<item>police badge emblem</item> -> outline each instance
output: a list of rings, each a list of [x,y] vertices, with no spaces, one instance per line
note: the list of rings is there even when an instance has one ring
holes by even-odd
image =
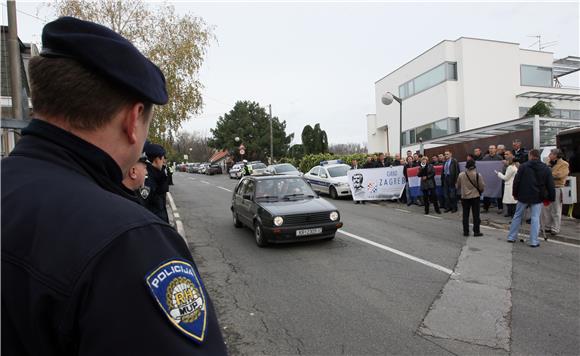
[[[172,323],[176,327],[190,338],[199,343],[203,342],[206,332],[206,300],[202,283],[197,271],[189,262],[181,260],[172,260],[163,263],[147,276],[145,280],[156,301]]]
[[[140,194],[143,199],[147,199],[150,193],[150,188],[146,186],[140,188]]]

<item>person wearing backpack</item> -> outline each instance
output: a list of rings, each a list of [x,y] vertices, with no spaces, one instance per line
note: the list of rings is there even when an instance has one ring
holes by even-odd
[[[476,165],[474,160],[468,160],[465,167],[465,171],[460,173],[457,179],[456,189],[461,192],[462,207],[463,213],[463,236],[469,236],[469,214],[471,209],[473,217],[473,228],[474,236],[483,236],[480,230],[480,197],[485,188],[485,183],[482,176],[476,171]]]
[[[554,180],[550,168],[544,163],[540,161],[540,152],[536,149],[531,149],[528,154],[529,160],[520,166],[513,182],[513,196],[518,202],[516,207],[516,211],[511,223],[507,241],[511,243],[515,243],[524,212],[527,207],[530,207],[531,215],[531,223],[529,245],[531,247],[539,247],[538,237],[540,226],[540,216],[542,208],[542,203],[546,206],[555,201],[555,189]]]

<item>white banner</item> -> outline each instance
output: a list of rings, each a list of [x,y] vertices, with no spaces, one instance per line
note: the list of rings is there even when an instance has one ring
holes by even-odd
[[[400,198],[405,188],[405,178],[403,172],[403,166],[394,166],[396,167],[381,168],[359,169],[348,171],[348,181],[352,194],[354,200],[390,200]]]

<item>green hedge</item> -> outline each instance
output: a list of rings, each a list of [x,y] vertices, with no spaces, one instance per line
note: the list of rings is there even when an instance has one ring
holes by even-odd
[[[340,159],[346,164],[350,165],[352,160],[356,159],[360,165],[364,164],[366,160],[367,154],[361,153],[346,155],[336,155],[329,153],[323,154],[314,154],[306,155],[301,159],[285,157],[279,160],[280,163],[289,163],[293,165],[298,168],[301,172],[306,173],[315,166],[319,165],[321,161],[330,160],[335,160]]]

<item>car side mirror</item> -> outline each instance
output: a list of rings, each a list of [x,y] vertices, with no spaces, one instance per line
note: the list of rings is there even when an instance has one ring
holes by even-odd
[[[251,200],[251,195],[249,194],[243,194],[243,199],[247,200]]]

